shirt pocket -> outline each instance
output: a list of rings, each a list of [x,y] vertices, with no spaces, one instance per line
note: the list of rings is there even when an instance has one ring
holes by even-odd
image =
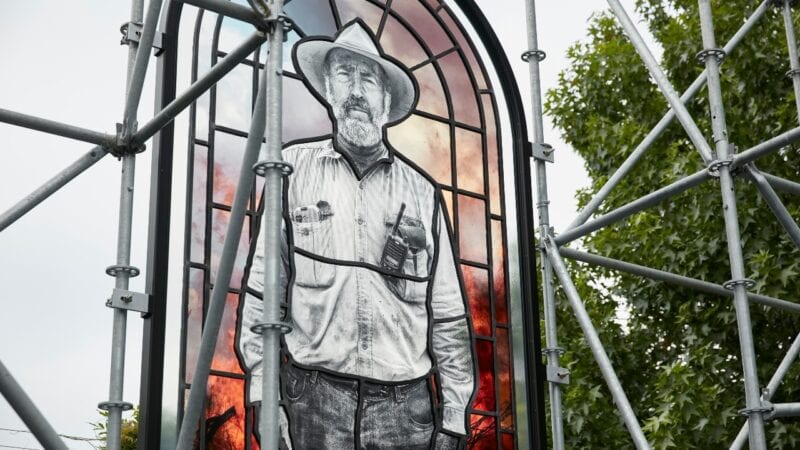
[[[404,277],[426,278],[428,274],[429,256],[427,250],[427,241],[426,232],[423,224],[419,219],[411,217],[403,217],[397,231],[403,239],[403,243],[407,250],[405,257],[400,267],[402,276],[395,277],[384,275],[388,286],[393,293],[402,300],[409,302],[420,302],[426,299],[428,282],[412,280]],[[385,221],[386,228],[385,235],[385,243],[388,243],[392,236],[392,231],[396,217],[392,216],[386,216]]]
[[[324,219],[319,221],[307,222],[293,222],[293,234],[295,247],[320,256],[330,256],[332,252],[331,219]],[[318,288],[328,287],[332,285],[335,277],[335,265],[319,261],[295,252],[294,254],[295,284],[305,287]]]

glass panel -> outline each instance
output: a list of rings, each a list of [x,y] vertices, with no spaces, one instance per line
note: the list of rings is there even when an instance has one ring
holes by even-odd
[[[207,92],[197,99],[195,103],[196,118],[195,123],[195,138],[203,140],[209,140],[209,117],[210,97],[210,93]]]
[[[223,313],[220,331],[218,337],[214,356],[212,362],[212,369],[219,371],[239,374],[243,373],[237,355],[235,348],[235,340],[239,294],[235,293],[228,293]]]
[[[199,269],[190,269],[186,297],[186,339],[185,362],[185,383],[191,383],[195,371],[201,338],[203,318],[204,314],[203,302],[204,296],[204,271]]]
[[[472,434],[468,439],[467,448],[471,450],[493,450],[497,448],[496,421],[494,417],[474,414],[471,417],[471,426]]]
[[[503,226],[502,222],[495,220],[491,220],[493,272],[493,284],[494,298],[496,311],[495,315],[497,323],[508,324],[508,308],[505,273],[505,249],[503,245]]]
[[[218,209],[214,209],[212,213],[211,248],[211,259],[210,263],[211,273],[211,283],[215,283],[223,246],[225,233],[226,234],[230,213],[226,211]],[[245,265],[249,247],[249,221],[245,220],[240,241],[237,255],[233,270],[230,284],[230,288],[238,289],[241,285]]]
[[[197,64],[199,77],[210,69],[212,52],[211,44],[212,44],[214,30],[216,26],[218,18],[218,14],[206,10],[203,14],[202,23],[201,22],[198,38],[198,48],[197,46],[198,58]]]
[[[207,174],[208,169],[207,148],[203,146],[195,145],[193,151],[192,181],[191,186],[192,191],[190,245],[190,261],[204,263],[205,228],[207,206],[206,202]]]
[[[242,44],[247,38],[255,32],[253,25],[236,19],[227,18],[223,18],[222,24],[220,29],[218,50],[228,53],[232,51]]]
[[[433,55],[438,54],[453,47],[453,44],[442,27],[426,6],[422,4],[419,0],[403,0],[401,1],[395,1],[391,4],[391,8],[399,13],[421,37],[430,50]]]
[[[305,35],[324,35],[328,36],[333,35],[336,31],[335,24],[331,10],[329,0],[303,0],[288,3],[284,9],[285,14],[302,30]]]
[[[494,355],[493,342],[475,339],[475,351],[478,363],[479,377],[479,389],[473,404],[474,409],[486,411],[494,411],[496,406],[495,392]]]
[[[454,221],[453,197],[453,193],[451,191],[443,190],[443,196],[444,198],[450,225],[453,227]]]
[[[502,443],[501,441],[502,447],[501,445],[502,450],[515,450],[514,439],[514,435],[509,433],[502,433]]]
[[[296,31],[292,30],[286,35],[286,40],[283,47],[282,56],[282,69],[287,72],[292,73],[296,72],[292,59],[292,49],[296,42],[300,40],[300,37]],[[267,60],[268,44],[265,43],[259,47],[259,64],[264,65]]]
[[[512,429],[514,426],[512,388],[511,360],[508,331],[503,328],[496,328],[496,346],[498,366],[497,369],[497,376],[499,388],[499,396],[500,406],[499,411],[501,427],[504,429]]]
[[[501,189],[500,158],[498,142],[499,138],[495,118],[494,107],[489,94],[481,95],[486,123],[487,149],[488,164],[489,190],[491,212],[494,214],[502,215]]]
[[[416,106],[418,110],[430,113],[446,119],[450,117],[446,99],[441,81],[437,72],[433,64],[429,63],[412,72],[417,81],[420,92],[418,102]]]
[[[454,114],[455,120],[462,123],[480,128],[480,117],[477,103],[477,99],[474,88],[470,80],[463,62],[458,54],[454,52],[442,57],[439,61],[447,83],[451,100],[453,104]]]
[[[440,184],[451,185],[452,179],[449,125],[418,116],[414,114],[398,125],[388,129],[388,140],[395,149],[419,166]]]
[[[329,134],[333,131],[327,108],[315,98],[301,81],[288,77],[283,77],[284,96],[283,109],[283,142],[287,142]]]
[[[460,258],[467,260],[482,263],[487,263],[487,235],[485,213],[485,202],[481,200],[463,195],[458,195],[459,240]]]
[[[467,296],[470,308],[470,312],[474,331],[476,335],[492,337],[492,330],[491,301],[489,296],[488,273],[486,270],[470,266],[462,265],[461,268]]]
[[[386,54],[395,58],[408,67],[414,66],[428,59],[427,55],[410,31],[396,19],[392,16],[388,17],[380,40],[381,46]]]
[[[336,3],[342,25],[346,24],[358,17],[376,34],[383,15],[383,9],[371,4],[364,0],[338,0]]]
[[[486,81],[475,54],[475,51],[456,23],[454,21],[446,7],[440,10],[439,14],[446,26],[452,34],[465,56],[468,62],[479,89],[487,89]]]
[[[482,139],[480,134],[460,128],[456,127],[455,132],[456,139],[455,156],[457,164],[457,184],[458,188],[481,194],[484,194],[484,170],[482,144]]]
[[[217,83],[217,92],[216,123],[231,128],[245,132],[249,129],[252,107],[254,69],[246,64],[240,64]]]
[[[208,393],[206,410],[205,435],[205,449],[210,450],[218,450],[241,449],[245,436],[244,380],[211,375],[208,380]]]
[[[241,166],[244,155],[246,143],[246,139],[241,137],[222,132],[215,133],[214,152],[213,191],[213,202],[231,206],[236,191],[238,179],[241,170]]]

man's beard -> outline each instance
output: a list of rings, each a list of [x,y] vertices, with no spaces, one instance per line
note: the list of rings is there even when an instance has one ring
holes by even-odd
[[[382,136],[382,127],[388,122],[388,118],[391,102],[391,96],[389,92],[385,92],[383,113],[374,115],[366,101],[351,96],[341,104],[333,106],[334,116],[336,120],[338,137],[344,140],[350,144],[359,147],[372,147],[377,145],[381,142]],[[349,116],[348,112],[352,107],[358,107],[360,110],[367,111],[367,118]],[[330,93],[328,99],[329,103],[333,105]]]

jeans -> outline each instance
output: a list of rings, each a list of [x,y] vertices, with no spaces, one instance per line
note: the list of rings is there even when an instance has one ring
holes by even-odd
[[[359,381],[315,371],[309,371],[288,365],[283,369],[285,402],[293,450],[349,449],[430,449],[435,426],[431,394],[426,379],[398,385],[384,385],[362,381],[359,394]]]

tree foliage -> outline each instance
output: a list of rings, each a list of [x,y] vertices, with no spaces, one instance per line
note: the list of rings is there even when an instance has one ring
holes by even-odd
[[[573,275],[646,434],[655,449],[727,448],[745,420],[737,411],[745,406],[736,316],[732,300],[588,266],[573,264]],[[667,112],[667,104],[634,49],[609,11],[591,17],[587,39],[569,48],[570,67],[560,74],[557,86],[547,93],[545,109],[565,138],[583,158],[592,185],[577,194],[582,207]],[[719,183],[715,179],[592,235],[581,242],[588,251],[720,284],[731,278]],[[791,81],[784,76],[789,67],[781,10],[773,7],[723,63],[721,76],[729,139],[740,151],[799,125]],[[632,448],[631,442],[565,299],[559,298],[558,319],[560,344],[568,350],[561,363],[572,371],[571,384],[564,389],[565,431],[568,448]],[[756,281],[755,292],[794,301],[800,300],[800,254],[751,183],[742,175],[735,180],[747,276]],[[660,62],[676,90],[682,93],[703,69],[694,56],[702,49],[696,0],[637,0],[637,8],[663,51]],[[703,168],[703,161],[676,120],[600,208],[604,213]],[[800,316],[751,303],[751,312],[761,387],[766,385],[800,327]],[[752,0],[712,1],[718,47],[722,47],[760,3]],[[800,182],[800,153],[794,145],[756,162],[762,171]],[[795,418],[767,423],[770,448],[783,449],[800,448],[800,422]],[[704,88],[686,106],[713,148],[707,92]],[[773,399],[774,403],[800,401],[800,365],[797,361]],[[800,200],[778,193],[794,218],[800,218]]]

